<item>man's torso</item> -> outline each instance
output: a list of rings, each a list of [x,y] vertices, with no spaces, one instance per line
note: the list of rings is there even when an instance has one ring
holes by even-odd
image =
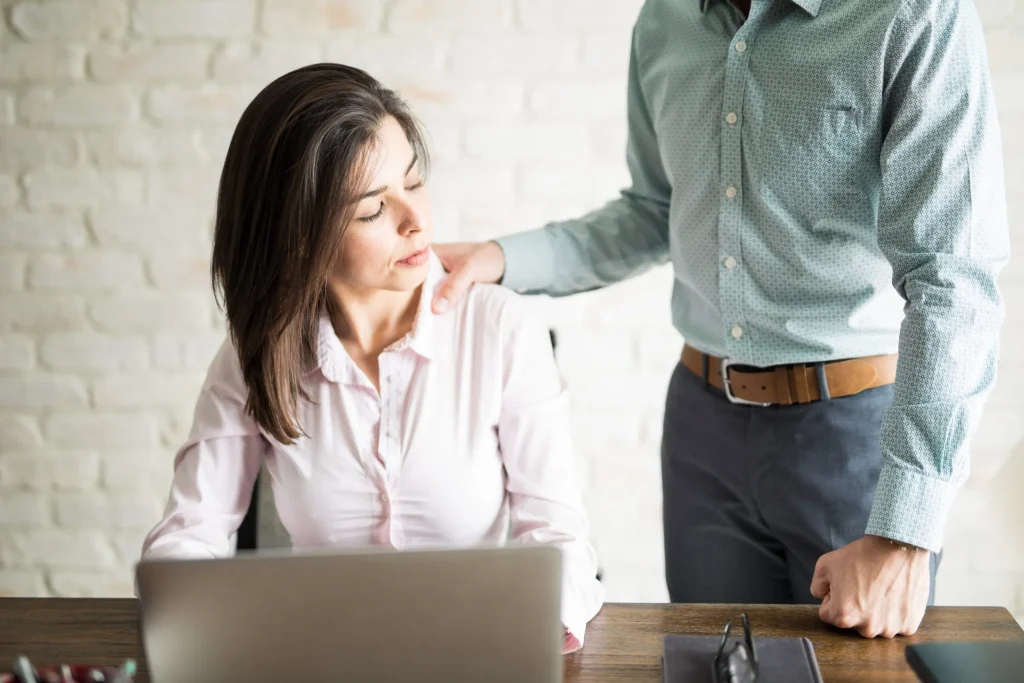
[[[891,268],[877,245],[877,211],[881,180],[879,157],[883,136],[886,75],[885,45],[899,2],[806,2],[754,0],[749,18],[725,0],[649,0],[637,23],[638,66],[644,99],[652,117],[664,170],[672,186],[670,225],[671,256],[677,275],[673,301],[674,321],[691,343],[706,351],[762,365],[889,353],[896,349],[903,302],[891,286]]]

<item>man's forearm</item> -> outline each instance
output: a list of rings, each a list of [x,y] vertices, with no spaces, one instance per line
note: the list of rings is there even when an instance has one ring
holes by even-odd
[[[506,267],[502,284],[521,293],[563,296],[596,289],[641,273],[652,266],[668,261],[668,207],[624,191],[621,197],[581,218],[549,224],[543,228],[502,238],[497,241],[505,253]]]
[[[882,425],[881,447],[885,458],[867,532],[938,552],[941,547],[946,517],[956,492],[969,475],[969,437],[978,424],[987,395],[995,382],[999,333],[1004,314],[1002,301],[994,280],[1003,259],[1002,250],[997,249],[982,255],[940,255],[919,266],[905,287],[910,302],[901,332],[900,357],[893,402]]]

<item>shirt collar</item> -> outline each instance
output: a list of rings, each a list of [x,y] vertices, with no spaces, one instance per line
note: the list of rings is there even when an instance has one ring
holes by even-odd
[[[408,335],[394,344],[389,350],[398,350],[407,346],[413,351],[428,361],[434,357],[434,345],[436,318],[432,310],[432,299],[437,286],[445,276],[445,270],[436,256],[431,250],[428,265],[427,275],[423,285],[412,330]]]
[[[435,288],[444,276],[445,272],[438,258],[431,251],[426,279],[423,284],[412,329],[407,335],[388,348],[387,352],[396,352],[407,348],[425,359],[430,360],[434,355],[435,317],[431,309],[431,304]],[[318,332],[316,365],[329,381],[347,384],[361,384],[361,374],[345,350],[333,327],[329,314],[325,311],[320,315]]]
[[[813,18],[817,17],[823,0],[792,0],[792,2],[803,9]]]
[[[800,7],[813,18],[817,16],[823,0],[790,0],[795,4]],[[698,0],[701,13],[705,12],[713,0]],[[723,2],[728,2],[731,0],[719,0]]]

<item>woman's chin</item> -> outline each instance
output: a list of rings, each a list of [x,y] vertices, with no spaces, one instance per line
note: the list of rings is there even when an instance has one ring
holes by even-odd
[[[393,291],[413,291],[422,285],[425,281],[427,276],[428,270],[427,264],[420,266],[404,266],[394,269],[384,288]]]

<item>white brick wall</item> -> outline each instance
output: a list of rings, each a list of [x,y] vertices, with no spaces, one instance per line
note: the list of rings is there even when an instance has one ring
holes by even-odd
[[[432,185],[439,239],[480,239],[578,214],[612,197],[625,182],[625,75],[631,23],[642,0],[0,0],[0,595],[127,595],[143,532],[156,520],[166,496],[173,451],[187,430],[198,385],[224,334],[209,292],[207,268],[218,171],[237,116],[259,88],[288,69],[323,59],[359,65],[402,91],[429,128],[437,159]],[[534,304],[559,332],[560,363],[572,388],[576,440],[595,535],[612,600],[663,600],[658,459],[663,394],[681,342],[669,324],[670,273],[664,269],[602,292]],[[1024,498],[1024,432],[1018,387],[1024,378],[1023,357],[1013,355],[1024,327],[1024,269],[1014,263],[1003,279],[1009,314],[1000,380],[974,446],[974,475],[953,511],[939,589],[941,602],[1003,604],[1024,615]],[[1024,210],[1024,135],[1016,124],[1024,110],[1024,60],[1012,22],[1024,22],[1024,9],[1010,0],[977,0],[989,31],[989,48],[1003,123],[1011,219],[1018,227]]]
[[[88,60],[88,70],[91,77],[98,81],[123,82],[142,81],[177,81],[200,80],[205,77],[211,53],[211,46],[203,43],[180,43],[162,44],[132,43],[125,45],[104,45],[91,50]]]
[[[132,27],[139,36],[149,39],[195,37],[201,37],[213,40],[228,37],[249,35],[254,29],[256,2],[252,0],[196,0],[185,2],[174,0],[159,0],[140,3],[132,14]]]
[[[88,3],[77,0],[48,0],[41,2],[8,2],[11,6],[9,18],[12,32],[28,41],[44,41],[65,39],[82,40],[112,39],[123,36],[128,13],[126,4],[121,0],[94,0]]]
[[[20,100],[19,115],[28,124],[34,126],[90,126],[120,124],[130,121],[137,117],[137,103],[130,89],[126,87],[94,84],[76,84],[67,86],[31,88]]]

